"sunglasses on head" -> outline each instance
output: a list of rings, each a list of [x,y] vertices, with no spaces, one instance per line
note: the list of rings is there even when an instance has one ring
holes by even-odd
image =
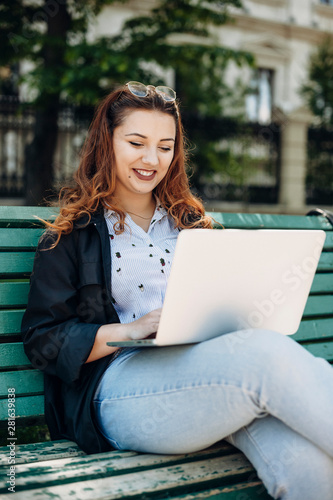
[[[159,95],[163,98],[164,101],[169,102],[174,102],[176,99],[176,92],[172,89],[168,87],[164,86],[159,86],[155,87],[151,85],[146,86],[142,83],[134,81],[126,83],[126,85],[131,93],[137,97],[145,97],[149,94],[149,90],[152,89]]]

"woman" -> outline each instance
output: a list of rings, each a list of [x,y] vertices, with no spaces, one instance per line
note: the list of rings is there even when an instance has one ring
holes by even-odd
[[[182,453],[202,449],[225,437],[250,458],[271,496],[283,499],[331,499],[333,486],[333,370],[326,361],[314,357],[291,339],[274,332],[254,330],[239,343],[239,331],[227,334],[237,337],[237,348],[230,352],[223,336],[198,344],[155,348],[119,348],[106,346],[107,341],[145,338],[156,332],[177,236],[183,228],[212,227],[211,220],[205,216],[203,206],[190,192],[186,175],[183,131],[175,94],[172,89],[131,82],[108,96],[98,108],[87,138],[73,188],[64,189],[60,196],[60,214],[41,240],[36,254],[28,306],[21,325],[26,353],[34,366],[43,370],[45,375],[45,412],[52,439],[66,438],[74,440],[88,453],[117,448],[156,453]]]

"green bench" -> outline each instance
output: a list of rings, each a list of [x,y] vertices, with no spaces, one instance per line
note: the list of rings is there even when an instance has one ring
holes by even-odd
[[[1,498],[16,499],[67,499],[169,498],[181,500],[206,499],[264,500],[270,498],[251,465],[242,453],[223,441],[206,450],[191,454],[170,456],[115,451],[87,456],[75,443],[66,441],[20,444],[15,438],[12,422],[8,421],[8,410],[12,411],[7,398],[15,391],[15,426],[43,422],[43,374],[32,368],[24,353],[20,335],[20,324],[26,303],[29,286],[29,276],[32,269],[35,248],[43,229],[33,215],[49,219],[53,210],[41,207],[0,207],[0,337],[1,341],[0,358],[0,422],[8,436],[8,446],[0,448]],[[325,245],[300,327],[294,338],[313,354],[333,362],[333,227],[324,216],[297,216],[242,214],[214,214],[214,218],[228,228],[324,229],[327,233]],[[14,484],[15,493],[8,489]]]

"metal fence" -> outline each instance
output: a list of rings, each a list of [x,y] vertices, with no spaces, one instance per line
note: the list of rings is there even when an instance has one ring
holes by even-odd
[[[237,134],[228,136],[220,141],[219,148],[224,154],[221,170],[213,176],[211,180],[204,179],[198,190],[205,200],[241,201],[247,203],[254,203],[277,204],[278,200],[281,155],[280,138],[280,126],[273,123],[266,126],[254,123],[250,123],[238,128]]]
[[[245,125],[236,136],[228,136],[219,142],[218,147],[223,154],[223,168],[213,177],[201,179],[200,183],[194,186],[204,200],[241,201],[251,203],[278,203],[280,159],[280,134],[279,127],[273,124],[265,126],[255,124]],[[26,105],[22,105],[16,97],[0,96],[0,197],[25,197],[24,167],[24,148],[32,140],[35,115],[33,108]],[[80,150],[93,115],[93,109],[64,105],[60,109],[58,121],[59,133],[53,167],[53,180],[55,188],[65,184],[78,165]]]
[[[17,97],[0,96],[0,197],[25,197],[24,153],[26,145],[30,143],[33,138],[33,132],[35,120],[35,113],[33,107],[20,103]],[[62,185],[67,181],[78,166],[79,153],[93,115],[93,108],[67,106],[63,104],[59,109],[58,124],[59,130],[56,149],[53,164],[53,183],[56,188]]]
[[[308,130],[308,143],[307,160],[308,158],[306,185],[306,196],[308,204],[325,205],[333,206],[333,129],[318,127],[310,127]]]
[[[26,144],[32,140],[32,132],[34,121],[34,111],[27,106],[24,111],[20,112],[20,103],[16,97],[6,96],[0,96],[0,195],[4,197],[20,197],[24,195],[24,149]]]

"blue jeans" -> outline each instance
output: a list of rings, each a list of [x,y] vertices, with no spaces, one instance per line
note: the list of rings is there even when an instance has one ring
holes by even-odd
[[[333,369],[324,359],[314,357],[292,339],[271,331],[243,330],[218,337],[198,344],[155,348],[124,349],[108,368],[100,381],[94,397],[94,408],[100,430],[113,447],[120,449],[130,449],[144,452],[170,454],[196,451],[207,447],[223,438],[242,450],[251,462],[272,497],[285,500],[333,500]]]

